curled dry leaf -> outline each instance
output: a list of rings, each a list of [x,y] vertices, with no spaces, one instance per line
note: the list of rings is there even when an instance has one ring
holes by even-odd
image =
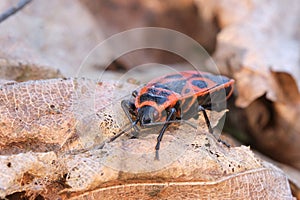
[[[208,4],[204,1],[200,0],[196,2],[199,8],[208,8],[206,18],[211,20],[217,16],[221,30],[217,37],[217,48],[214,57],[222,72],[233,75],[237,83],[238,98],[236,104],[241,107],[245,107],[262,95],[266,94],[267,98],[273,101],[284,101],[287,97],[280,94],[280,88],[286,86],[276,83],[277,76],[272,72],[284,72],[291,76],[291,78],[295,80],[298,87],[300,86],[300,79],[299,62],[300,58],[299,35],[299,18],[300,8],[296,0],[290,0],[284,3],[280,1],[238,1],[234,0],[226,1],[213,1]]]
[[[217,38],[217,48],[214,56],[219,65],[228,67],[227,73],[232,73],[237,82],[237,89],[239,93],[236,104],[242,107],[246,107],[258,97],[266,93],[267,98],[273,101],[282,101],[285,97],[281,98],[280,94],[278,94],[278,88],[283,87],[274,83],[277,77],[271,72],[285,72],[291,76],[296,81],[298,88],[300,85],[300,73],[299,68],[300,52],[298,31],[299,23],[300,8],[297,0],[290,0],[284,3],[280,1],[237,1],[233,0],[225,4],[215,5],[214,9],[219,10],[218,16],[220,18],[222,29]],[[244,10],[239,12],[234,12],[233,3],[237,3]],[[225,68],[221,67],[225,73]]]
[[[286,176],[277,168],[255,157],[249,148],[243,146],[228,148],[220,143],[203,128],[195,129],[186,124],[179,126],[171,126],[166,133],[159,153],[160,161],[154,160],[154,150],[157,134],[146,134],[150,133],[157,133],[157,129],[148,129],[142,132],[139,139],[130,139],[125,135],[110,143],[105,143],[100,150],[98,145],[107,138],[112,137],[127,121],[120,106],[120,100],[126,97],[137,86],[124,83],[108,82],[96,82],[83,79],[53,79],[53,80],[3,84],[1,88],[1,123],[7,126],[1,126],[0,198],[18,192],[25,191],[27,196],[35,196],[39,194],[46,198],[80,199],[85,198],[93,199],[94,196],[114,199],[125,195],[129,198],[168,198],[187,197],[196,199],[203,198],[218,199],[222,198],[237,199],[261,198],[278,199],[293,199]]]
[[[245,108],[245,110],[239,110],[235,108],[230,108],[229,118],[244,131],[251,134],[252,144],[265,153],[276,159],[300,169],[300,157],[299,150],[300,138],[299,119],[300,97],[299,93],[300,79],[300,73],[299,69],[300,63],[300,37],[299,26],[300,8],[298,0],[290,0],[284,2],[278,0],[274,1],[261,1],[249,0],[241,1],[231,0],[229,1],[212,1],[207,8],[209,8],[208,14],[214,13],[214,15],[206,16],[211,19],[215,16],[218,20],[221,30],[217,37],[217,45],[214,57],[221,71],[231,75],[236,81],[236,104],[238,107]],[[199,0],[197,5],[204,8],[206,1]],[[241,117],[236,117],[230,114],[233,113]],[[246,119],[241,122],[241,118]]]
[[[240,1],[233,0],[227,1],[214,1],[208,2],[201,0],[197,1],[198,9],[208,9],[203,14],[207,20],[212,20],[217,17],[221,30],[217,37],[217,48],[214,57],[223,73],[231,74],[237,79],[237,89],[239,93],[237,104],[238,106],[245,107],[257,98],[265,93],[270,100],[281,100],[277,95],[277,90],[276,85],[272,84],[274,78],[271,72],[285,72],[291,75],[295,80],[299,87],[299,80],[300,72],[298,68],[299,64],[299,14],[300,8],[296,0],[289,0],[283,4],[281,1],[246,1],[248,0]],[[248,77],[249,81],[244,81]]]
[[[271,157],[293,166],[299,169],[300,167],[300,158],[299,149],[300,139],[299,128],[300,103],[291,104],[287,104],[278,102],[275,104],[263,98],[260,98],[249,105],[245,110],[245,117],[248,121],[249,126],[247,131],[251,133],[257,147]]]

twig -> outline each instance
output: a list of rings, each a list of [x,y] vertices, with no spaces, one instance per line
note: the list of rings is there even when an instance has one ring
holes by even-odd
[[[29,3],[33,0],[20,0],[16,6],[11,8],[10,8],[4,12],[0,15],[0,23],[7,19],[9,17],[13,15],[17,12],[23,8]]]

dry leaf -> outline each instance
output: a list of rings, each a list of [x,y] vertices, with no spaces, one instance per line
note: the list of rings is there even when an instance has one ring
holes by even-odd
[[[106,143],[102,149],[94,148],[119,131],[126,118],[120,107],[121,94],[130,94],[131,86],[120,88],[118,84],[104,83],[98,84],[92,81],[80,79],[58,79],[44,81],[20,83],[1,81],[0,103],[0,119],[1,155],[0,170],[1,198],[17,192],[26,191],[27,196],[35,197],[38,193],[47,198],[69,198],[78,199],[113,194],[112,198],[128,196],[135,198],[200,198],[218,199],[222,198],[235,199],[265,198],[274,199],[293,199],[286,176],[277,168],[256,158],[248,148],[242,147],[227,148],[217,143],[215,139],[206,133],[205,129],[196,130],[186,125],[171,128],[164,138],[160,152],[160,161],[153,161],[156,135],[149,135],[129,140],[126,135],[111,143]],[[131,10],[128,15],[136,18],[138,23],[144,24],[144,17],[137,17],[133,13],[144,15],[140,10],[146,10],[145,21],[153,24],[174,28],[173,22],[184,20],[184,29],[189,31],[211,49],[217,29],[214,23],[218,21],[222,29],[217,39],[217,50],[215,57],[224,72],[232,73],[237,81],[238,98],[237,105],[247,107],[243,117],[238,122],[248,124],[258,147],[299,168],[298,138],[299,95],[297,91],[299,83],[299,24],[299,9],[297,1],[289,0],[288,4],[282,4],[278,1],[225,1],[208,3],[198,0],[198,11],[193,1],[181,1],[177,4],[167,1],[163,3],[154,1],[108,2],[100,1],[104,12],[99,12],[96,6],[86,4],[98,19],[99,15],[104,23],[109,23],[105,32],[110,34],[119,29],[126,18],[120,14],[116,15],[115,8],[126,8],[124,12]],[[31,75],[31,69],[41,69],[34,66],[63,66],[64,74],[73,73],[69,70],[78,65],[87,52],[95,43],[78,44],[79,38],[98,38],[94,34],[94,24],[77,3],[53,1],[44,5],[37,3],[21,12],[19,17],[1,25],[5,31],[0,37],[9,45],[1,54],[7,63],[22,61],[16,68],[34,78],[38,73]],[[73,12],[69,15],[53,15],[43,11],[61,8],[65,11],[66,7]],[[26,76],[19,79],[20,75],[7,76],[6,71],[11,72],[16,69],[10,67],[4,70],[4,78],[19,80],[27,80]],[[204,39],[194,32],[199,25],[199,30],[209,30]],[[89,24],[87,28],[71,23],[78,18],[84,24]],[[36,26],[33,21],[43,27],[35,36]],[[113,91],[117,91],[118,101],[107,106],[116,97]],[[55,32],[60,36],[58,40],[50,40]],[[253,101],[264,94],[275,104],[263,98]],[[26,34],[31,36],[27,42],[22,39]],[[174,14],[174,18],[160,18]],[[25,66],[30,62],[29,74]],[[23,29],[19,24],[26,24],[27,29]],[[236,4],[240,9],[231,10]],[[50,19],[41,22],[35,19]],[[195,23],[185,23],[194,19]],[[49,36],[40,38],[36,36],[44,35]],[[90,151],[79,151],[86,148]],[[61,22],[54,24],[52,20]],[[201,29],[205,24],[207,29]]]
[[[295,199],[299,199],[300,197],[300,174],[299,170],[296,169],[281,163],[275,161],[260,153],[255,151],[255,155],[256,155],[262,159],[271,163],[283,170],[284,172],[287,176],[289,180],[289,181],[293,196],[297,198]]]
[[[300,139],[299,118],[300,98],[299,94],[300,78],[300,73],[299,68],[300,62],[300,48],[299,44],[300,38],[299,26],[300,8],[298,1],[294,0],[290,0],[286,2],[278,1],[238,1],[232,0],[230,1],[212,1],[207,8],[209,9],[208,13],[215,13],[210,18],[217,16],[221,29],[217,37],[217,46],[214,57],[221,71],[231,75],[236,81],[236,100],[235,104],[246,110],[241,110],[231,107],[228,115],[233,124],[249,134],[252,140],[252,145],[273,158],[293,166],[299,169],[300,158],[299,149]],[[199,6],[205,7],[205,1],[197,1]]]
[[[228,198],[233,199],[248,199],[254,197],[266,197],[274,199],[293,199],[286,176],[277,168],[255,157],[248,147],[235,147],[229,148],[220,143],[216,143],[216,138],[207,133],[203,119],[197,130],[186,124],[178,126],[171,126],[164,137],[159,154],[160,160],[154,160],[157,129],[146,129],[141,132],[138,139],[130,139],[125,135],[110,143],[106,143],[100,150],[98,145],[119,131],[126,118],[120,106],[120,99],[129,98],[127,94],[137,86],[110,82],[102,82],[98,83],[82,79],[53,79],[53,80],[3,84],[2,89],[2,108],[1,123],[9,124],[18,122],[12,129],[1,125],[1,140],[2,144],[0,168],[1,178],[0,183],[2,189],[0,195],[3,198],[8,195],[18,192],[26,191],[26,195],[33,197],[39,194],[46,198],[92,198],[90,195],[97,195],[109,198],[120,196],[147,198],[171,198],[182,195],[198,199],[204,197],[212,199]],[[72,139],[69,146],[61,148],[68,138]],[[16,141],[19,145],[12,145],[10,141]],[[20,152],[15,151],[15,146],[19,147]],[[38,150],[37,145],[44,148]],[[30,103],[33,97],[37,99]],[[86,191],[90,193],[81,194]],[[19,144],[28,144],[23,146]]]
[[[59,70],[54,69],[52,68],[39,65],[20,60],[8,60],[7,58],[3,59],[0,58],[0,78],[2,79],[6,79],[7,81],[12,80],[19,81],[37,80],[42,79],[59,78],[63,77],[59,71]]]
[[[266,97],[273,101],[282,101],[286,97],[278,95],[278,88],[282,86],[275,83],[276,78],[271,72],[285,72],[295,79],[299,88],[300,85],[300,77],[299,64],[300,56],[299,35],[297,39],[297,33],[299,25],[299,20],[300,7],[298,1],[294,0],[290,0],[284,3],[281,1],[237,1],[233,0],[226,4],[215,5],[220,11],[218,15],[224,26],[218,35],[217,40],[217,48],[214,57],[219,65],[230,67],[230,71],[226,73],[232,73],[237,82],[237,88],[239,95],[236,103],[238,106],[245,107],[260,96],[266,93]],[[236,8],[232,6],[235,2],[239,2],[238,5],[242,5],[243,11],[235,12]]]
[[[149,149],[148,144],[155,145],[155,137],[148,137],[145,141],[135,140],[129,140],[115,143],[110,146],[112,155],[107,155],[107,158],[103,157],[96,160],[90,157],[93,161],[87,160],[78,156],[77,159],[84,160],[88,163],[89,169],[82,165],[77,163],[73,168],[77,169],[70,174],[71,180],[67,182],[82,189],[82,186],[99,187],[99,188],[81,195],[77,196],[71,199],[93,199],[94,197],[111,199],[124,196],[129,199],[160,199],[158,198],[169,199],[239,199],[262,198],[271,199],[293,199],[289,191],[290,190],[285,175],[273,166],[256,158],[248,148],[244,147],[240,147],[228,148],[215,143],[216,140],[209,135],[198,132],[196,137],[186,147],[185,152],[180,155],[177,160],[162,169],[143,173],[139,173],[121,172],[107,167],[102,165],[98,163],[108,162],[116,157],[110,157],[121,148],[126,149],[125,157],[119,164],[122,166],[133,167],[141,167],[146,160],[145,156],[141,156],[141,163],[135,162],[134,165],[131,161],[135,159],[126,155],[134,155],[127,152],[135,152],[140,145],[147,144],[142,149],[150,151],[153,159],[153,150]],[[165,160],[155,161],[150,159],[143,168],[149,169],[157,167],[160,168],[159,162],[165,163]],[[171,133],[173,137],[183,132],[175,131]],[[75,185],[75,180],[80,180],[80,185]],[[171,142],[172,145],[172,140],[163,141],[165,144]],[[166,152],[162,148],[162,154]]]
[[[0,121],[1,125],[0,130],[0,136],[1,140],[0,145],[1,152],[10,153],[23,151],[29,149],[33,151],[43,151],[56,150],[62,147],[69,140],[74,139],[75,135],[79,135],[82,142],[89,142],[96,139],[96,134],[100,132],[105,139],[105,134],[117,134],[120,130],[120,126],[124,125],[121,119],[125,117],[122,112],[116,111],[121,108],[114,105],[120,105],[121,99],[128,95],[128,91],[133,90],[136,86],[127,84],[109,83],[98,82],[82,79],[52,79],[43,81],[32,81],[20,83],[8,83],[1,86],[0,95]],[[119,124],[112,124],[110,118],[119,119]],[[87,131],[94,131],[93,135],[88,135]],[[90,139],[84,136],[92,136]],[[100,141],[104,138],[98,138]]]

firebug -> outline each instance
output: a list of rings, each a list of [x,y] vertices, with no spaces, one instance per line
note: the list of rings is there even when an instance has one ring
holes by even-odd
[[[209,132],[213,134],[213,132],[206,110],[210,110],[213,108],[218,108],[218,104],[223,103],[230,97],[233,92],[233,88],[234,80],[224,76],[214,75],[210,73],[197,71],[184,71],[167,75],[154,79],[148,83],[138,91],[133,91],[134,102],[129,100],[123,100],[121,104],[124,111],[131,123],[131,127],[135,129],[135,133],[139,131],[136,125],[139,123],[142,128],[148,127],[159,123],[163,123],[163,126],[157,138],[157,143],[155,147],[156,153],[156,159],[158,159],[158,153],[163,136],[168,126],[175,121],[184,120],[198,117],[199,112],[203,113]],[[217,140],[222,142],[220,139]],[[223,143],[227,145],[224,141]]]

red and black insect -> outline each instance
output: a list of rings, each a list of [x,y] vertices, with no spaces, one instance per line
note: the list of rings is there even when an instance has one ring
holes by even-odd
[[[169,124],[175,121],[183,120],[187,120],[191,118],[197,118],[200,111],[203,113],[206,123],[210,133],[214,133],[207,115],[206,110],[220,107],[217,105],[224,103],[228,97],[232,94],[234,81],[224,76],[214,75],[206,72],[190,71],[181,72],[160,77],[151,81],[142,88],[139,92],[133,91],[132,95],[135,99],[135,103],[129,100],[123,100],[121,104],[123,109],[136,132],[139,131],[136,125],[139,123],[142,128],[147,127],[160,122],[164,124],[157,138],[157,143],[155,147],[156,151],[156,159],[158,159],[158,151],[160,147],[160,143],[163,137],[165,131]]]

